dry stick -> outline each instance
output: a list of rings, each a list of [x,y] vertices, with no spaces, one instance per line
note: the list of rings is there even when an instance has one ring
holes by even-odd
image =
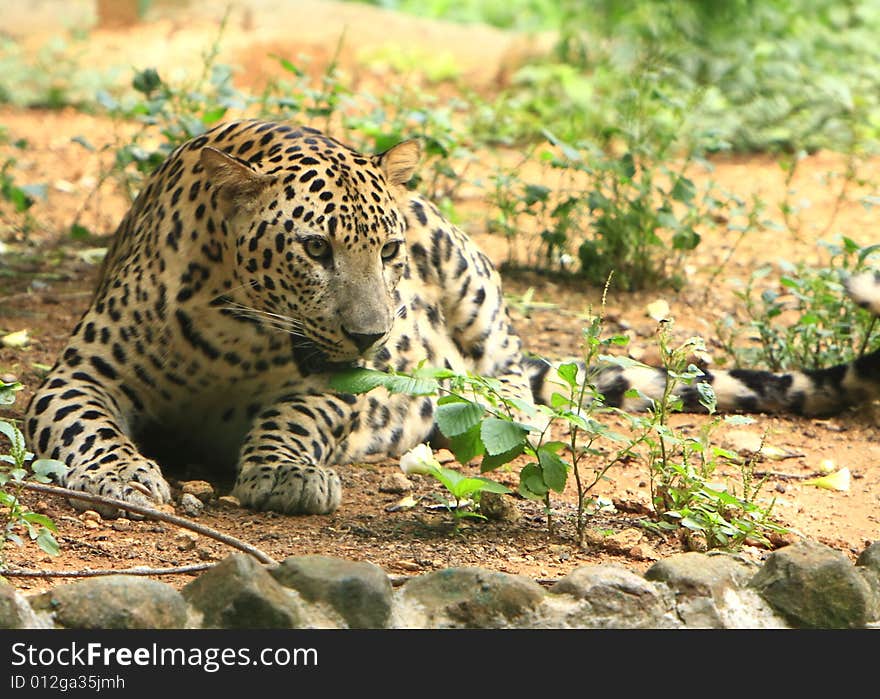
[[[51,578],[58,577],[62,578],[73,577],[91,577],[115,575],[159,575],[184,574],[202,571],[214,567],[215,563],[203,563],[176,567],[160,568],[137,567],[126,569],[93,569],[53,571],[21,569],[0,569],[0,576],[10,577]]]
[[[214,539],[253,556],[263,563],[277,565],[277,561],[265,553],[250,544],[201,524],[148,507],[113,498],[73,490],[61,487],[25,481],[16,484],[24,489],[73,499],[91,503],[106,505],[154,519],[170,523]]]

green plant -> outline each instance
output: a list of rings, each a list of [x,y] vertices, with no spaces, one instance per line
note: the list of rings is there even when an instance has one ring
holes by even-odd
[[[131,82],[135,96],[116,97],[106,90],[99,90],[96,96],[99,105],[116,120],[137,122],[141,127],[133,134],[127,134],[122,143],[116,145],[115,160],[112,169],[101,178],[114,175],[126,191],[130,199],[134,199],[144,178],[156,168],[178,145],[200,134],[223,118],[230,109],[244,109],[256,99],[234,88],[231,67],[217,62],[220,44],[226,25],[225,17],[214,41],[204,54],[200,73],[195,79],[172,85],[163,79],[155,68],[147,68],[136,72]],[[89,142],[80,141],[86,148]]]
[[[588,494],[612,466],[629,457],[641,438],[629,439],[613,431],[591,416],[603,408],[602,398],[590,381],[594,377],[579,378],[578,363],[565,363],[557,368],[560,392],[554,393],[550,405],[535,405],[509,393],[497,379],[421,366],[410,374],[386,373],[368,369],[356,369],[339,372],[330,383],[337,390],[361,394],[382,386],[391,393],[405,393],[413,395],[439,395],[435,416],[438,428],[449,441],[449,447],[458,462],[464,465],[477,458],[481,460],[481,472],[493,471],[524,455],[527,461],[521,468],[518,492],[525,497],[544,502],[549,530],[553,530],[551,492],[562,493],[565,489],[569,472],[574,471],[578,490],[577,528],[579,541],[584,540],[584,514],[589,501]],[[600,349],[626,342],[620,336],[600,340],[601,320],[596,318],[585,333],[588,360],[594,358]],[[610,458],[594,447],[598,439],[623,444]],[[583,458],[588,456],[600,459],[592,479],[586,478],[581,469]],[[561,424],[569,426],[569,444],[552,439],[552,426]],[[469,483],[465,479],[460,482],[469,488],[478,486],[480,481]],[[617,361],[611,356],[601,356],[607,362]],[[565,449],[573,456],[566,457]]]
[[[9,421],[0,419],[0,432],[9,442],[8,453],[0,454],[0,520],[3,524],[3,538],[0,542],[0,565],[4,561],[3,550],[8,541],[22,546],[23,540],[18,531],[22,531],[48,554],[55,555],[60,551],[53,534],[56,528],[51,519],[28,509],[21,502],[22,483],[29,477],[39,482],[49,482],[51,476],[63,473],[65,466],[58,461],[47,459],[32,460],[34,455],[26,450],[22,433]],[[21,389],[19,382],[8,382],[0,380],[0,405],[9,405],[14,401],[15,393]]]
[[[38,198],[45,198],[47,188],[46,184],[17,184],[14,172],[17,162],[16,157],[7,157],[0,166],[0,215],[4,220],[7,216],[3,202],[7,203],[11,206],[13,218],[25,233],[32,229],[35,224],[29,211]],[[18,139],[11,144],[16,149],[22,151],[27,150],[29,143],[24,139]],[[4,127],[0,127],[0,144],[8,143],[8,135]]]
[[[779,275],[773,276],[777,266],[767,264],[753,272],[742,292],[738,292],[747,318],[746,326],[757,339],[757,344],[741,344],[738,340],[741,333],[740,323],[732,317],[725,318],[718,329],[726,350],[737,366],[763,365],[776,372],[790,368],[820,368],[849,361],[865,352],[876,332],[877,319],[848,300],[844,286],[846,276],[865,269],[880,251],[880,245],[860,246],[850,238],[842,237],[838,243],[820,242],[828,257],[827,267],[810,268],[803,264],[795,265],[782,261],[778,263]],[[786,315],[791,316],[791,322],[781,322]],[[760,282],[764,289],[756,288]]]
[[[708,547],[735,548],[748,539],[768,544],[767,533],[786,531],[769,518],[774,504],[764,507],[757,503],[757,497],[764,481],[754,477],[753,461],[742,461],[737,454],[711,444],[710,435],[721,421],[716,418],[704,423],[695,437],[671,429],[669,422],[670,413],[681,409],[682,400],[675,389],[683,384],[693,384],[702,375],[702,371],[688,362],[688,356],[703,349],[702,339],[692,338],[677,347],[670,347],[670,324],[662,323],[659,335],[659,346],[667,377],[662,397],[651,401],[652,408],[646,420],[650,429],[646,440],[652,503],[656,519],[642,523],[646,528],[656,531],[672,531],[683,528],[704,538]],[[722,460],[739,463],[740,482],[738,486],[712,481]],[[709,384],[696,383],[700,402],[709,413],[715,413],[715,396]],[[751,422],[751,418],[740,416],[727,416],[724,421],[736,424]]]
[[[93,108],[93,97],[96,90],[110,88],[118,77],[118,69],[98,70],[85,65],[84,55],[87,38],[72,32],[68,37],[54,36],[33,52],[14,39],[7,36],[0,37],[0,103],[8,103],[19,107],[55,109],[71,106],[87,111]]]
[[[443,485],[451,498],[438,496],[438,500],[453,516],[457,527],[460,520],[468,517],[486,519],[481,513],[466,509],[470,499],[479,506],[480,493],[487,492],[506,494],[511,492],[506,486],[484,477],[467,477],[452,469],[444,468],[434,457],[429,446],[421,444],[402,456],[400,462],[401,469],[408,475],[417,474],[431,476]]]

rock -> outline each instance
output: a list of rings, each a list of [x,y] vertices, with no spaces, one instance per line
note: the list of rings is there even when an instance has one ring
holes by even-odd
[[[400,596],[401,610],[401,625],[414,628],[496,628],[528,626],[543,598],[543,590],[535,583],[525,577],[500,573],[480,568],[448,568],[412,579],[403,586]]]
[[[354,562],[341,559],[317,555],[286,558],[278,567],[268,570],[273,578],[286,587],[296,589],[304,599],[310,602],[320,602],[328,604],[342,617],[349,628],[386,628],[391,617],[392,593],[391,584],[385,572],[377,566],[368,562]]]
[[[51,612],[55,623],[65,628],[76,629],[169,629],[186,627],[187,611],[182,595],[169,585],[142,577],[129,575],[113,575],[105,577],[91,578],[60,586],[31,598],[31,605],[34,610]]]
[[[199,536],[189,531],[180,531],[174,538],[174,543],[179,551],[189,551],[195,548]]]
[[[628,528],[607,536],[601,532],[589,529],[585,531],[584,542],[588,545],[612,552],[625,553],[640,543],[643,537],[643,531],[635,528]]]
[[[305,617],[301,604],[293,592],[282,587],[254,557],[241,553],[234,553],[184,587],[181,592],[186,601],[202,614],[202,626],[208,628],[244,629],[299,628],[303,626]]]
[[[479,511],[490,520],[511,523],[518,521],[522,515],[516,505],[513,497],[499,493],[485,492],[480,494]]]
[[[403,494],[412,491],[413,485],[411,481],[407,478],[405,474],[399,471],[392,471],[384,476],[380,482],[379,487],[379,491],[384,493]]]
[[[857,559],[856,565],[865,567],[871,569],[880,574],[880,541],[875,541],[864,549]]]
[[[659,560],[661,556],[653,547],[646,543],[642,542],[629,549],[627,553],[629,556],[636,560],[654,561]]]
[[[191,495],[204,503],[208,503],[215,498],[215,492],[213,486],[205,480],[193,480],[191,481],[185,481],[180,483],[181,491],[183,495]]]
[[[707,538],[704,532],[700,531],[686,530],[684,535],[685,545],[688,551],[699,552],[705,552],[709,549]]]
[[[820,628],[859,628],[880,618],[880,601],[876,590],[844,554],[821,544],[804,540],[772,553],[750,583],[765,600],[797,627]]]
[[[0,629],[27,629],[51,627],[51,625],[40,620],[28,603],[27,599],[10,584],[0,581]]]
[[[760,451],[764,442],[764,438],[761,433],[754,431],[739,429],[730,429],[723,439],[722,442],[725,447],[738,453],[743,456],[752,456]]]
[[[690,628],[748,628],[785,626],[784,622],[774,614],[772,609],[752,590],[746,588],[754,572],[754,565],[727,555],[714,555],[695,552],[688,552],[671,556],[654,564],[644,575],[647,580],[663,582],[674,592],[676,611],[681,620]]]
[[[182,513],[186,516],[195,518],[201,515],[205,506],[203,501],[191,493],[184,493],[181,497],[179,502]]]
[[[112,522],[111,528],[116,531],[127,531],[131,529],[132,524],[131,520],[123,517],[119,517]]]
[[[221,496],[217,499],[219,503],[229,507],[237,508],[241,507],[240,501],[235,496],[229,495]]]
[[[641,541],[644,533],[643,530],[635,528],[628,528],[605,537],[605,542],[606,546],[609,550],[626,551],[630,549]]]
[[[622,567],[613,565],[586,565],[577,568],[553,585],[549,591],[551,596],[567,595],[574,598],[578,603],[574,608],[565,612],[564,625],[579,628],[667,628],[680,625],[673,611],[674,603],[671,594],[658,588],[639,576]]]
[[[770,532],[767,537],[772,547],[776,549],[793,544],[800,540],[799,536],[793,532]]]

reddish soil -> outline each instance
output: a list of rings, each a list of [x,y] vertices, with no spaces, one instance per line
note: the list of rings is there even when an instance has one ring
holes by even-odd
[[[640,527],[649,497],[647,465],[638,459],[611,470],[592,492],[614,501],[617,511],[592,514],[587,546],[576,546],[574,528],[576,494],[573,486],[553,500],[555,530],[550,534],[541,505],[521,499],[513,500],[517,521],[467,522],[454,531],[447,513],[426,508],[440,486],[414,476],[415,496],[427,496],[416,508],[387,511],[401,496],[380,491],[382,480],[399,468],[393,460],[344,468],[345,501],[332,516],[289,517],[271,513],[254,513],[214,500],[198,521],[247,541],[275,558],[316,553],[374,562],[393,575],[411,575],[451,566],[478,565],[541,579],[556,578],[585,563],[614,562],[642,572],[657,558],[688,548],[682,537],[650,535]],[[20,217],[0,216],[0,238],[7,247],[0,260],[0,333],[28,329],[32,340],[26,348],[0,347],[0,374],[15,374],[26,386],[15,405],[0,414],[18,419],[41,376],[41,364],[50,366],[87,303],[98,269],[81,258],[82,248],[107,242],[72,243],[66,234],[75,218],[91,230],[111,234],[128,203],[110,180],[97,186],[125,132],[111,121],[69,109],[51,112],[6,108],[0,109],[0,121],[12,139],[27,138],[27,150],[0,147],[0,160],[15,154],[17,182],[48,182],[48,195],[30,210],[31,229],[22,230]],[[695,173],[743,197],[759,196],[767,203],[767,217],[781,222],[780,205],[787,198],[799,208],[796,225],[784,230],[753,231],[736,247],[722,274],[710,283],[711,273],[729,254],[736,241],[710,230],[687,266],[688,282],[682,292],[626,294],[612,290],[608,300],[608,332],[626,331],[636,352],[656,356],[655,323],[645,313],[646,304],[660,297],[670,303],[677,340],[701,334],[720,363],[723,355],[714,339],[717,321],[739,309],[735,283],[764,261],[819,261],[818,241],[843,232],[864,246],[878,239],[872,216],[859,199],[875,192],[879,160],[860,163],[859,180],[838,197],[846,162],[834,153],[820,153],[804,158],[790,183],[779,164],[767,156],[715,160],[713,173]],[[869,542],[879,538],[880,453],[876,404],[827,420],[761,416],[745,430],[794,455],[781,461],[759,461],[755,468],[769,474],[758,502],[775,501],[773,517],[795,534],[774,540],[777,546],[800,534],[855,556]],[[530,42],[493,30],[464,28],[385,13],[359,4],[308,3],[316,8],[315,31],[301,31],[294,50],[311,55],[319,69],[345,26],[347,46],[362,48],[342,53],[347,70],[374,84],[384,73],[364,62],[363,47],[393,43],[449,51],[461,65],[464,76],[481,89],[506,76]],[[175,526],[153,521],[88,521],[62,500],[25,494],[24,501],[56,522],[62,553],[50,558],[32,543],[3,550],[8,566],[43,570],[124,569],[136,566],[163,567],[218,561],[231,549],[203,535],[190,540]],[[147,19],[136,26],[93,31],[88,42],[89,65],[198,66],[217,29],[210,18],[187,19],[186,10]],[[601,290],[537,275],[505,275],[506,292],[517,299],[532,288],[535,305],[527,315],[514,311],[516,324],[529,349],[555,358],[578,354],[582,314],[600,304]],[[250,11],[235,10],[218,60],[248,67],[239,80],[259,85],[275,64],[267,55],[291,43],[256,1]],[[508,257],[507,242],[484,232],[487,211],[481,189],[470,186],[457,204],[467,229],[499,264]],[[850,469],[854,480],[846,493],[803,486],[826,458]],[[672,424],[695,434],[709,417],[678,414]],[[58,579],[13,578],[12,583],[25,590],[43,589]],[[514,469],[493,474],[515,489],[518,475]],[[746,544],[742,554],[760,560],[769,550]],[[729,467],[715,476],[737,486],[738,470]],[[714,434],[716,443],[729,444],[731,428],[720,426]],[[89,153],[70,139],[85,135],[98,150]],[[26,44],[36,50],[46,36],[25,36]],[[176,586],[187,583],[189,575],[162,577]],[[216,483],[221,496],[230,484]],[[539,178],[540,170],[519,174]]]

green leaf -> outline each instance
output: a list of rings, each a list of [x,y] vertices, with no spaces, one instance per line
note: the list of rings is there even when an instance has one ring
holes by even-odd
[[[227,107],[223,106],[219,106],[212,109],[206,110],[202,115],[201,119],[203,124],[207,125],[211,125],[223,118],[227,111]]]
[[[359,394],[366,393],[380,386],[385,387],[390,393],[402,393],[410,395],[431,395],[437,392],[438,386],[437,381],[429,378],[418,378],[402,375],[390,374],[372,369],[358,368],[338,372],[330,378],[330,386],[338,391]]]
[[[359,394],[368,392],[380,386],[386,386],[389,375],[385,373],[370,369],[353,369],[340,371],[330,378],[330,386],[336,390],[344,392]]]
[[[87,150],[93,153],[96,149],[95,146],[85,137],[81,135],[77,135],[71,139],[71,141],[80,145]]]
[[[59,480],[67,472],[67,467],[63,462],[52,459],[39,459],[32,462],[30,466],[35,475],[47,478],[55,477]]]
[[[571,399],[557,392],[553,392],[550,398],[550,406],[556,410],[560,410],[564,408],[570,408],[573,404]]]
[[[549,195],[551,191],[549,187],[543,185],[531,184],[527,184],[525,188],[525,203],[530,206],[535,203],[547,201]]]
[[[162,82],[156,69],[152,68],[148,68],[136,74],[132,82],[132,87],[139,92],[148,95],[160,87]]]
[[[78,240],[85,240],[89,238],[91,233],[88,228],[78,223],[71,224],[71,226],[69,234],[71,239]]]
[[[57,541],[53,535],[48,529],[44,528],[40,532],[36,538],[36,542],[43,551],[49,555],[54,556],[58,555],[60,552],[60,547]]]
[[[0,433],[6,436],[13,445],[17,445],[23,443],[23,436],[19,430],[12,424],[4,420],[0,420]]]
[[[476,424],[468,430],[468,431],[450,438],[450,443],[449,448],[455,456],[459,463],[465,464],[477,457],[485,454],[485,448],[480,437],[480,425]]]
[[[405,394],[416,396],[424,396],[436,394],[439,388],[438,382],[432,379],[414,377],[402,375],[391,375],[385,385],[386,389],[391,393]]]
[[[566,382],[570,387],[575,388],[578,386],[577,373],[578,375],[578,367],[576,363],[571,362],[560,365],[557,369],[558,376]]]
[[[682,176],[677,179],[670,193],[671,198],[675,200],[686,204],[690,204],[694,197],[696,190],[694,183],[687,178]]]
[[[538,457],[543,480],[547,487],[557,492],[563,492],[567,478],[568,469],[569,467],[568,463],[552,451],[543,446],[538,449]]]
[[[57,531],[57,528],[54,522],[47,516],[33,512],[27,512],[23,517],[28,523],[32,525],[45,527],[47,529],[53,531]]]
[[[451,403],[447,402],[439,404],[435,412],[435,419],[440,430],[446,437],[454,437],[465,433],[479,423],[485,412],[485,406],[469,401]]]
[[[510,450],[502,453],[493,455],[489,454],[485,455],[481,463],[480,471],[484,473],[495,469],[510,462],[524,452],[525,442],[522,442]]]
[[[453,496],[460,500],[471,496],[476,493],[485,491],[503,494],[511,491],[501,484],[486,478],[476,477],[466,477],[456,471],[449,469],[439,469],[433,475],[446,487]]]
[[[537,463],[531,463],[524,466],[520,473],[520,481],[518,491],[522,496],[531,499],[541,499],[550,491],[543,479],[541,470]]]
[[[483,420],[480,431],[480,435],[486,451],[490,455],[498,455],[510,451],[520,445],[524,444],[528,429],[516,422],[491,417]]]

